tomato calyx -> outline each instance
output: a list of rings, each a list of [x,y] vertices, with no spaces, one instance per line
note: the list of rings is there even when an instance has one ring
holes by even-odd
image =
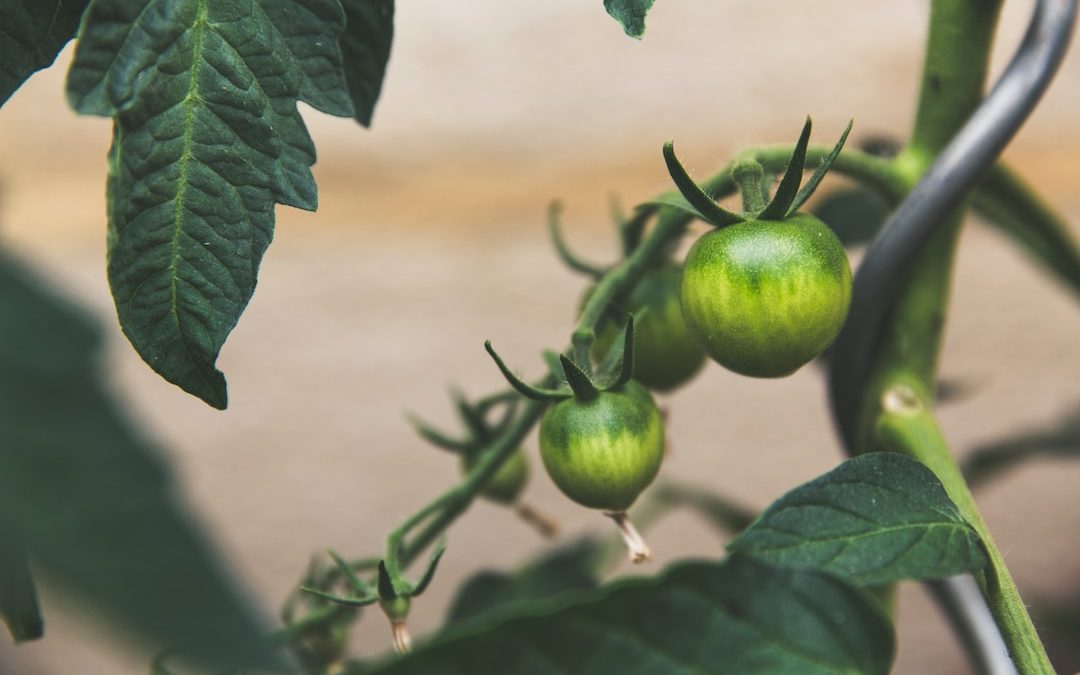
[[[673,142],[669,141],[663,147],[664,162],[682,198],[669,196],[656,202],[660,205],[676,207],[720,228],[752,220],[761,221],[780,221],[793,215],[812,195],[842,150],[854,123],[850,122],[829,155],[824,158],[807,182],[803,184],[803,173],[806,168],[806,156],[812,125],[811,118],[807,118],[791,158],[771,200],[766,205],[764,197],[773,180],[766,176],[760,164],[752,157],[745,157],[734,165],[733,176],[743,196],[743,212],[739,213],[723,208],[698,186],[675,155]]]
[[[511,386],[525,397],[535,400],[559,402],[573,397],[582,403],[594,399],[602,392],[621,390],[632,378],[634,363],[634,316],[629,316],[623,332],[623,341],[609,352],[609,356],[600,367],[598,375],[592,373],[591,364],[580,365],[564,354],[544,353],[552,372],[561,371],[567,386],[548,388],[533,385],[523,380],[512,371],[494,349],[490,340],[485,342],[485,348]]]

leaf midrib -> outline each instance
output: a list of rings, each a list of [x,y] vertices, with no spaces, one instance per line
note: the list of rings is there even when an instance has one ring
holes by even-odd
[[[202,57],[204,32],[208,24],[207,0],[198,0],[196,15],[192,25],[194,40],[192,48],[192,64],[188,91],[185,102],[184,132],[180,160],[172,241],[168,271],[170,288],[170,312],[174,320],[181,343],[191,363],[196,362],[189,346],[187,338],[181,326],[178,305],[178,291],[177,287],[179,250],[188,181],[188,166],[193,157],[193,137],[195,109],[200,100],[198,94],[198,78]],[[208,388],[214,390],[201,367],[195,370]]]

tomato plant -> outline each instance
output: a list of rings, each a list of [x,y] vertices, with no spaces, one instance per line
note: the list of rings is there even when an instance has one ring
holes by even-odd
[[[812,144],[809,118],[794,142],[746,147],[705,179],[691,177],[669,141],[655,159],[673,183],[614,219],[621,250],[613,264],[593,265],[568,250],[552,206],[549,225],[559,257],[591,280],[565,344],[544,351],[535,379],[521,377],[486,343],[508,386],[473,398],[454,388],[450,397],[460,428],[451,432],[412,416],[421,443],[453,454],[453,483],[398,523],[389,512],[370,515],[363,525],[388,532],[384,551],[318,554],[288,597],[276,628],[246,597],[174,490],[163,461],[111,393],[101,356],[103,331],[7,251],[0,252],[0,615],[16,643],[41,639],[46,629],[36,583],[45,578],[154,650],[153,672],[354,674],[505,673],[887,673],[896,664],[895,588],[909,580],[930,584],[976,670],[1051,674],[1055,666],[1035,625],[1055,616],[1026,601],[971,492],[989,476],[1036,454],[1076,455],[1077,424],[990,445],[958,464],[937,418],[938,364],[960,226],[969,205],[1071,289],[1080,293],[1080,250],[1068,225],[998,156],[1034,108],[1061,61],[1076,18],[1076,0],[1037,0],[1028,35],[994,87],[986,86],[1003,0],[931,0],[929,32],[913,130],[903,142],[847,144],[851,124],[834,145]],[[216,409],[230,403],[218,355],[253,296],[261,261],[271,243],[277,205],[316,210],[315,145],[297,105],[370,125],[395,34],[393,0],[264,0],[242,4],[215,0],[0,0],[0,105],[75,39],[65,93],[75,112],[109,118],[113,140],[107,163],[107,275],[120,331],[151,370]],[[738,374],[767,378],[789,375],[827,350],[829,404],[846,460],[776,499],[759,513],[725,499],[722,480],[705,475],[699,488],[666,479],[666,421],[649,390],[675,391],[715,361]],[[455,525],[479,497],[514,511],[548,538],[557,533],[553,520],[522,502],[531,478],[526,450],[535,431],[546,476],[531,476],[580,506],[605,512],[618,532],[559,544],[516,573],[480,572],[461,587],[446,626],[413,645],[408,616],[426,604],[425,590],[445,579],[439,567]],[[645,573],[645,578],[611,580],[622,545],[636,564],[651,558],[642,534],[664,514],[683,507],[699,512],[727,538],[727,552]],[[831,171],[851,182],[847,195],[872,195],[873,215],[860,223],[865,209],[809,202]],[[349,647],[355,623],[369,633],[379,606],[397,653],[377,658]],[[652,0],[605,0],[604,6],[631,37],[641,38]],[[852,277],[843,237],[873,238]],[[398,484],[373,456],[361,455],[356,467]],[[706,423],[722,430],[732,419],[719,404]],[[678,257],[701,224],[711,228]]]

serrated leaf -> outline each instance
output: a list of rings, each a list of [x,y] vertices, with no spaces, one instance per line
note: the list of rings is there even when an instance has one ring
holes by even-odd
[[[354,112],[345,87],[338,41],[345,20],[339,0],[269,0],[265,2],[210,2],[206,0],[94,0],[88,10],[68,81],[68,101],[81,113],[115,117],[109,184],[109,279],[122,328],[144,360],[165,378],[220,409],[228,403],[224,376],[214,367],[218,354],[254,291],[259,263],[273,235],[275,202],[314,211],[318,193],[309,167],[315,162],[315,149],[295,105],[300,99],[329,114],[351,116]]]
[[[80,19],[88,0],[0,0],[0,107],[35,72],[51,65],[62,48],[76,33]]]
[[[777,569],[747,558],[735,557],[721,563],[693,563],[681,565],[655,578],[630,580],[532,607],[527,614],[500,616],[504,621],[490,626],[479,620],[466,623],[409,656],[374,671],[388,675],[434,675],[492,673],[503,675],[659,675],[798,673],[803,675],[847,673],[885,674],[889,671],[894,651],[894,638],[888,618],[867,594],[827,575]]]
[[[645,20],[647,13],[653,4],[654,0],[604,0],[605,9],[610,15],[622,24],[624,31],[628,36],[640,39],[645,30]]]
[[[394,0],[342,0],[347,23],[340,39],[346,81],[355,112],[355,117],[363,126],[370,126],[375,105],[380,95],[390,54],[394,31]]]
[[[875,585],[907,579],[935,579],[983,569],[988,561],[980,539],[973,527],[965,521],[934,474],[922,464],[899,453],[872,453],[847,460],[834,470],[787,493],[767,509],[747,530],[729,544],[730,551],[745,553],[779,566],[828,572],[861,585]]]
[[[138,433],[104,388],[97,327],[78,311],[42,288],[41,282],[5,254],[0,254],[0,379],[0,513],[22,543],[41,579],[59,586],[90,609],[95,620],[110,620],[132,635],[159,647],[177,647],[201,659],[223,665],[260,660],[263,624],[245,600],[236,582],[220,565],[213,549],[175,494],[175,487],[157,448]]]
[[[24,547],[19,536],[7,523],[0,519],[0,617],[6,626],[13,640],[17,643],[40,638],[43,634],[43,623],[35,584]]]
[[[447,624],[453,624],[515,603],[550,600],[562,593],[596,588],[598,582],[596,566],[603,553],[603,543],[591,538],[583,538],[558,548],[514,573],[484,571],[474,574],[458,589],[447,615]]]

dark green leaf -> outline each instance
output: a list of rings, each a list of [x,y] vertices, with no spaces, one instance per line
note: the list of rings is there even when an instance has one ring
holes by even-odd
[[[113,116],[115,121],[109,183],[109,279],[122,328],[143,359],[165,378],[221,409],[228,403],[224,377],[214,366],[221,348],[254,291],[259,263],[272,237],[275,203],[315,210],[318,194],[309,168],[315,160],[314,147],[295,105],[299,99],[333,115],[351,116],[354,112],[345,88],[337,39],[345,21],[339,0],[270,0],[258,3],[207,2],[203,0],[97,0],[89,7],[68,81],[68,99],[80,113]]]
[[[355,112],[355,117],[363,126],[370,126],[375,105],[380,95],[393,38],[394,0],[343,0],[346,22],[340,41],[346,81]]]
[[[879,193],[863,187],[851,187],[836,190],[818,201],[811,211],[829,226],[846,247],[853,247],[869,243],[877,234],[889,213],[889,205]]]
[[[513,603],[550,600],[561,593],[595,588],[598,582],[596,568],[603,555],[604,545],[595,539],[583,538],[557,549],[513,574],[491,571],[485,571],[475,574],[459,588],[447,616],[447,622],[452,624]]]
[[[1080,460],[1080,409],[1074,409],[1062,417],[1052,428],[1028,431],[973,448],[962,465],[965,477],[973,488],[982,484],[1024,461],[1040,457],[1071,457]]]
[[[432,675],[497,673],[501,675],[660,675],[798,673],[802,675],[848,673],[887,674],[894,654],[894,638],[888,618],[868,595],[829,575],[776,569],[740,556],[721,563],[694,563],[678,566],[658,577],[616,583],[596,591],[576,593],[511,614],[487,615],[505,620],[490,626],[481,618],[451,629],[431,645],[377,671],[389,675]]]
[[[76,33],[80,18],[89,0],[0,0],[0,107],[35,72],[51,65],[62,48]]]
[[[988,562],[978,535],[961,515],[934,474],[919,462],[897,453],[872,453],[847,460],[834,470],[787,493],[767,509],[745,532],[729,544],[730,551],[750,554],[774,564],[797,569],[826,571],[861,585],[890,583],[903,579],[932,579],[981,570]]]
[[[0,520],[0,615],[15,643],[41,638],[43,634],[43,624],[34,580],[29,565],[26,552],[19,536],[8,524]]]
[[[171,645],[220,664],[250,661],[257,650],[263,625],[246,603],[238,585],[221,567],[211,547],[182,505],[158,450],[136,431],[104,389],[98,349],[98,330],[80,313],[42,289],[40,283],[6,255],[0,254],[0,377],[0,511],[18,534],[37,570],[85,603],[95,619],[110,619],[135,636],[162,647]]]
[[[653,4],[654,0],[604,0],[604,6],[608,13],[622,24],[625,33],[629,36],[640,39],[645,30],[645,16]]]

